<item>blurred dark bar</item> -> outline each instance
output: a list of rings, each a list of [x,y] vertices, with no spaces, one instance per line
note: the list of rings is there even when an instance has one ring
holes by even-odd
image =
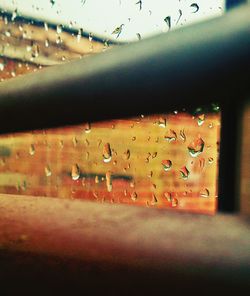
[[[226,9],[229,9],[239,6],[240,4],[247,3],[247,0],[226,0]]]
[[[59,295],[67,290],[67,295],[83,295],[82,291],[92,295],[161,295],[171,291],[185,293],[193,291],[203,295],[213,295],[219,292],[223,295],[243,295],[250,287],[249,277],[250,269],[250,251],[249,220],[230,215],[203,216],[160,210],[114,204],[100,204],[89,202],[64,200],[55,198],[14,196],[0,195],[0,224],[2,230],[0,234],[0,270],[2,295],[28,295]]]
[[[86,121],[94,121],[167,111],[193,105],[195,106],[216,100],[221,102],[232,100],[236,103],[245,96],[249,84],[250,64],[249,54],[250,50],[250,36],[249,32],[250,22],[250,7],[246,5],[238,9],[235,9],[221,17],[148,39],[135,43],[118,47],[92,57],[45,69],[38,73],[30,74],[0,84],[0,124],[2,133],[80,123]]]

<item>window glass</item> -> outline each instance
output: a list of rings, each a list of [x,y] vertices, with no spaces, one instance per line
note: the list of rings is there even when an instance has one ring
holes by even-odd
[[[66,198],[88,200],[104,203],[121,203],[212,214],[217,210],[218,164],[220,133],[220,107],[215,103],[208,106],[200,106],[195,110],[184,109],[150,116],[140,115],[136,118],[116,120],[98,123],[84,123],[74,126],[0,136],[0,193]],[[161,32],[166,32],[189,22],[221,14],[224,9],[224,1],[97,1],[75,1],[73,5],[67,1],[58,1],[0,1],[2,11],[0,19],[0,44],[1,48],[0,69],[0,81],[8,79],[49,66],[98,53],[115,46],[114,41],[124,41],[137,40]]]

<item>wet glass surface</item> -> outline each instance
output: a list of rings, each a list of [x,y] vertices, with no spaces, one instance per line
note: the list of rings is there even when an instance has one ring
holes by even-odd
[[[220,109],[218,105],[214,105],[190,111],[182,110],[148,116],[140,115],[136,118],[115,120],[107,122],[91,123],[84,122],[80,125],[40,131],[34,131],[0,136],[0,193],[67,198],[74,199],[91,200],[102,203],[122,203],[161,208],[170,208],[195,212],[213,214],[217,210],[218,165],[220,134]],[[97,40],[92,32],[87,33],[81,28],[77,28],[73,20],[65,25],[24,19],[18,8],[11,13],[3,9],[0,18],[0,44],[1,48],[0,67],[0,80],[3,81],[26,73],[38,71],[43,68],[101,52],[113,46],[109,39]],[[176,15],[168,15],[161,19],[167,31],[176,25],[184,24],[185,10],[178,6]],[[193,2],[183,1],[193,15],[202,11],[202,1]],[[127,25],[125,22],[111,29],[112,38],[119,39]],[[140,14],[146,6],[146,1],[134,1],[133,6]],[[211,10],[224,10],[217,5],[211,5]],[[50,7],[57,7],[59,2],[51,0]],[[39,4],[31,9],[44,11]],[[136,33],[137,39],[141,39],[143,35],[141,31]],[[18,1],[12,1],[12,5],[17,7]]]

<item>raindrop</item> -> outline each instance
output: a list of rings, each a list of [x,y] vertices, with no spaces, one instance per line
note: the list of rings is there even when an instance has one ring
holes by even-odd
[[[57,36],[56,40],[56,44],[61,44],[63,41],[61,37],[62,36]]]
[[[152,185],[152,190],[156,189],[157,185],[156,187],[156,184],[152,184],[151,187]]]
[[[203,124],[205,120],[205,114],[202,114],[198,116],[197,121],[198,126],[204,125]]]
[[[136,5],[139,5],[139,10],[142,10],[142,0],[138,0],[140,1],[136,2]]]
[[[137,194],[134,190],[134,192],[132,192],[131,197],[132,200],[135,201],[137,200]]]
[[[48,31],[48,25],[45,21],[44,23],[44,27],[45,31]]]
[[[111,173],[109,170],[106,174],[106,181],[107,191],[110,192],[112,191],[112,178]]]
[[[14,21],[17,16],[17,8],[12,14],[11,21]]]
[[[45,47],[49,47],[49,40],[47,38],[45,41]]]
[[[183,180],[187,180],[189,176],[190,173],[186,166],[185,166],[181,168],[180,171],[181,177]]]
[[[78,165],[77,164],[73,164],[75,165],[72,165],[71,174],[72,179],[74,180],[78,180],[80,177],[80,169]]]
[[[51,170],[49,166],[48,164],[47,167],[46,165],[44,171],[45,169],[45,173],[46,177],[50,177],[52,174]]]
[[[127,160],[130,158],[130,151],[128,148],[124,153],[124,159]]]
[[[0,63],[0,71],[3,71],[5,67],[6,66],[2,63]]]
[[[211,164],[213,163],[214,159],[211,157],[208,158],[208,163]]]
[[[156,205],[158,202],[158,200],[155,194],[152,194],[151,205]]]
[[[184,129],[182,130],[180,130],[180,137],[184,143],[186,141],[186,137]]]
[[[39,55],[39,46],[36,44],[35,44],[32,46],[31,53],[32,58],[37,58]]]
[[[170,130],[169,134],[168,135],[164,137],[166,141],[167,140],[169,142],[176,141],[177,139],[177,135],[175,131],[174,130]]]
[[[34,144],[31,144],[29,150],[29,154],[33,156],[35,153],[35,149]]]
[[[133,179],[130,183],[130,187],[133,188],[135,187],[135,181]]]
[[[64,141],[62,140],[60,140],[59,143],[60,148],[62,149],[64,146]]]
[[[57,33],[58,34],[62,33],[62,25],[57,25],[56,29]]]
[[[72,141],[75,148],[77,145],[78,141],[76,137],[73,137]]]
[[[164,22],[165,21],[167,25],[169,30],[171,29],[171,16],[168,16],[164,18]]]
[[[196,157],[202,153],[204,148],[205,143],[204,142],[202,139],[203,138],[198,137],[200,138],[198,138],[191,143],[190,144],[188,147],[189,154],[193,157]]]
[[[176,26],[177,25],[182,16],[183,15],[182,10],[179,9],[179,16],[176,22]]]
[[[121,24],[120,26],[115,28],[112,33],[112,34],[116,35],[116,39],[119,37],[122,31],[122,29],[124,25],[125,24]]]
[[[86,154],[85,158],[87,159],[85,160],[89,160],[89,156],[90,154],[87,150]]]
[[[102,140],[100,138],[97,143],[97,145],[99,148],[102,142]]]
[[[205,158],[200,158],[199,160],[199,164],[201,171],[205,166]]]
[[[193,13],[197,13],[199,10],[199,5],[197,3],[193,3],[189,6],[195,9],[191,12]]]
[[[156,158],[157,156],[157,152],[154,152],[152,155],[152,159]]]
[[[153,171],[150,171],[148,175],[149,178],[152,178],[153,174]]]
[[[165,171],[169,171],[171,169],[172,165],[172,164],[171,160],[162,160],[162,164],[163,168]]]
[[[171,192],[166,192],[165,191],[164,196],[167,200],[169,202],[171,202],[172,198],[172,196]]]
[[[206,188],[200,192],[200,196],[203,197],[207,198],[208,196],[209,198],[209,194],[210,194],[208,189]]]
[[[85,133],[90,133],[91,131],[91,124],[90,123],[86,123],[85,128]]]
[[[103,161],[106,163],[110,162],[112,158],[112,154],[110,144],[108,143],[106,143],[103,148]]]
[[[10,31],[5,31],[5,35],[8,37],[12,36],[11,35]]]
[[[174,197],[171,199],[171,205],[173,208],[178,206],[178,199]]]
[[[22,182],[21,189],[24,191],[26,191],[27,187],[27,182],[25,180]]]

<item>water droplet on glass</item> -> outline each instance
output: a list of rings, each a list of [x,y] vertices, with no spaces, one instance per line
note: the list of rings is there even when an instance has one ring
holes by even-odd
[[[73,137],[72,141],[75,148],[77,145],[78,141],[76,137]]]
[[[106,181],[107,191],[110,192],[112,191],[112,178],[111,173],[109,170],[106,174]]]
[[[87,150],[85,158],[87,160],[89,160],[89,156],[90,154]]]
[[[31,54],[32,58],[37,58],[39,55],[39,50],[40,50],[38,45],[36,44],[35,43],[32,47],[32,49]]]
[[[181,168],[180,171],[181,177],[183,180],[187,180],[189,176],[190,173],[186,166],[185,166]]]
[[[152,178],[153,174],[153,171],[150,171],[148,175],[149,178]]]
[[[45,41],[45,47],[49,47],[49,40],[47,38]]]
[[[130,158],[130,151],[128,148],[124,153],[124,159],[127,160]]]
[[[57,33],[58,34],[62,33],[62,25],[57,25],[56,29]]]
[[[24,191],[26,191],[27,187],[27,182],[24,180],[21,185],[21,189]]]
[[[167,200],[169,202],[171,202],[172,198],[172,196],[171,192],[166,192],[165,191],[164,196]]]
[[[188,147],[189,154],[193,157],[196,157],[202,153],[204,148],[204,144],[205,144],[203,140],[200,138],[198,138],[192,142]]]
[[[161,161],[164,170],[167,171],[169,171],[171,169],[172,165],[172,164],[171,160],[162,160],[162,163]]]
[[[46,177],[50,177],[52,174],[51,170],[49,166],[48,164],[47,167],[46,165],[44,171],[45,169],[45,173]]]
[[[64,141],[62,140],[60,140],[59,143],[60,148],[62,149],[64,146]]]
[[[98,138],[97,147],[101,147],[100,146],[102,142],[102,141],[103,140],[99,139]]]
[[[153,183],[151,186],[153,191],[154,190],[155,190],[157,186],[155,186],[157,185]]]
[[[135,181],[133,179],[130,183],[130,187],[133,188],[135,187]]]
[[[91,124],[90,123],[86,123],[85,128],[85,133],[90,133],[91,131]]]
[[[166,141],[167,140],[169,142],[176,141],[177,139],[177,135],[175,131],[174,130],[170,130],[169,134],[164,137]]]
[[[163,118],[161,117],[158,122],[158,126],[164,128],[166,127],[166,118]]]
[[[212,164],[214,160],[212,157],[209,157],[208,160],[209,164]]]
[[[158,202],[158,200],[155,194],[152,194],[151,205],[156,205]]]
[[[137,199],[137,193],[135,191],[131,193],[131,200],[136,201]]]
[[[74,180],[78,180],[80,177],[80,169],[78,165],[77,164],[73,164],[75,165],[72,165],[71,174],[72,179]]]
[[[198,116],[197,121],[198,126],[204,125],[203,124],[205,120],[205,114],[202,114]]]
[[[2,63],[0,63],[0,71],[3,71],[5,67],[6,66]]]
[[[178,205],[178,199],[174,197],[171,199],[171,206],[173,207],[177,207]]]
[[[99,177],[97,175],[95,178],[95,183],[98,184],[99,182]]]
[[[152,155],[152,159],[157,157],[157,152],[154,152]]]
[[[48,31],[48,25],[45,21],[44,23],[44,27],[45,31]]]
[[[33,156],[35,153],[35,149],[34,144],[31,144],[29,150],[29,154]]]
[[[112,154],[110,144],[108,143],[106,143],[103,148],[103,161],[106,163],[110,162],[112,158]]]
[[[204,198],[209,197],[209,193],[210,194],[208,189],[206,188],[200,192],[200,196],[202,197],[206,197]]]
[[[136,139],[135,135],[133,138],[132,136],[132,141],[135,141]]]
[[[8,37],[12,36],[11,35],[10,31],[5,31],[5,35]]]
[[[182,130],[180,130],[180,137],[183,142],[187,141],[186,140],[186,137],[184,129]]]

